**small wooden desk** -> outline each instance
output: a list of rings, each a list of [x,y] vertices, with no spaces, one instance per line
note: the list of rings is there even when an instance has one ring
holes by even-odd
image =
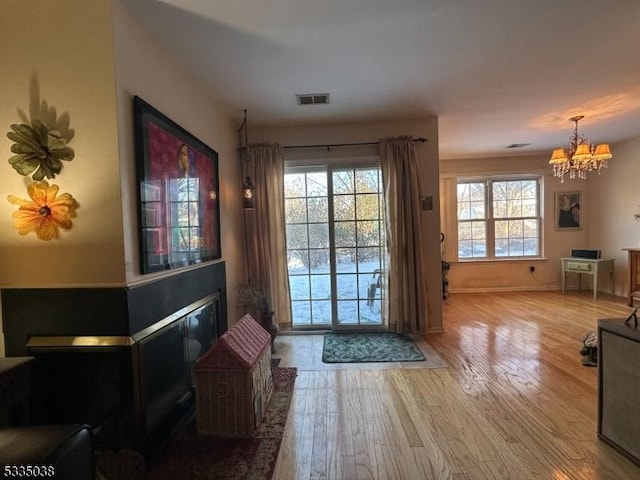
[[[608,272],[610,280],[611,292],[612,297],[615,293],[614,286],[614,259],[592,259],[572,257],[561,258],[562,266],[562,292],[565,293],[566,273],[578,273],[578,291],[581,291],[581,282],[582,274],[587,274],[593,276],[593,298],[597,299],[599,272],[604,271]]]

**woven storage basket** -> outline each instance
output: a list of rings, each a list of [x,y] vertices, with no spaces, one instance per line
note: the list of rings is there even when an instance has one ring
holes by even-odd
[[[199,435],[239,437],[250,437],[262,419],[272,393],[273,386],[272,382],[270,336],[250,315],[245,315],[233,327],[220,337],[213,347],[198,360],[194,368],[196,376],[196,417],[197,431]]]

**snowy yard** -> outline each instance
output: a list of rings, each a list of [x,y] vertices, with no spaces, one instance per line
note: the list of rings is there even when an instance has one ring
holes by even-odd
[[[357,263],[353,262],[346,263],[342,262],[338,265],[336,278],[337,308],[338,320],[340,324],[351,325],[363,324],[374,325],[382,323],[380,309],[382,292],[380,288],[376,288],[373,302],[368,302],[368,293],[370,286],[377,285],[379,273],[373,273],[380,268],[380,263],[375,261]],[[293,322],[294,326],[331,325],[331,278],[328,264],[313,268],[307,268],[298,263],[290,262],[289,269],[289,277],[292,306]]]

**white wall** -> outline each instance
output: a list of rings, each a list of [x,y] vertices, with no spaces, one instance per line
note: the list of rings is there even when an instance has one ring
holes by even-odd
[[[432,195],[434,200],[434,210],[422,212],[424,242],[423,251],[425,257],[428,286],[428,298],[430,306],[429,331],[433,332],[442,331],[442,308],[440,242],[439,237],[440,229],[438,183],[439,173],[438,140],[437,118],[428,119],[386,122],[323,124],[274,127],[270,128],[253,128],[250,132],[250,142],[277,142],[283,145],[308,145],[346,143],[373,142],[386,137],[405,135],[411,135],[415,137],[427,137],[429,141],[424,144],[417,144],[417,151],[420,174],[421,195]],[[350,149],[336,150],[336,155],[369,156],[378,152],[374,149]],[[290,151],[286,156],[319,156],[321,152]]]
[[[101,0],[58,0],[51,2],[36,0],[4,0],[1,7],[0,22],[0,149],[1,155],[0,173],[0,288],[17,287],[124,286],[124,252],[122,242],[122,217],[117,140],[110,1]],[[75,150],[75,159],[65,163],[62,172],[49,182],[60,186],[60,193],[69,192],[78,201],[79,207],[71,230],[61,232],[59,240],[41,241],[32,233],[22,238],[13,227],[11,215],[17,208],[6,200],[8,193],[27,198],[26,186],[31,182],[31,178],[18,175],[9,164],[11,141],[6,137],[10,124],[27,122],[33,111],[35,118],[44,119],[43,112],[53,108],[57,119],[66,114],[75,135],[69,145]],[[4,354],[4,341],[0,337],[0,354]]]
[[[0,186],[3,195],[0,201],[0,287],[23,286],[124,285],[124,261],[122,241],[122,220],[118,156],[110,4],[103,0],[63,0],[52,2],[33,0],[3,0],[0,24],[0,105],[0,153]],[[50,183],[59,185],[60,193],[69,192],[80,204],[71,231],[61,231],[59,240],[41,241],[32,233],[23,237],[13,228],[11,215],[17,208],[5,199],[9,193],[28,199],[26,185],[32,182],[31,178],[18,175],[8,163],[12,141],[5,137],[11,123],[24,123],[20,111],[28,117],[32,108],[41,112],[37,116],[42,118],[41,101],[56,109],[57,117],[67,114],[75,134],[69,145],[75,150],[75,156]]]
[[[589,173],[587,180],[565,180],[564,185],[550,174],[547,156],[489,159],[449,160],[441,162],[443,222],[443,229],[449,232],[451,238],[455,238],[455,224],[450,217],[451,212],[455,215],[455,191],[447,190],[447,179],[468,175],[506,175],[514,173],[544,173],[544,261],[523,261],[454,263],[449,277],[451,291],[484,291],[550,289],[559,289],[561,277],[560,258],[566,255],[574,248],[601,249],[603,258],[615,258],[615,291],[617,296],[626,296],[628,292],[628,276],[627,253],[622,249],[630,247],[640,248],[640,222],[634,221],[633,214],[640,212],[640,193],[637,180],[640,176],[640,137],[611,146],[614,157],[600,175],[594,172]],[[554,194],[558,191],[583,191],[583,231],[555,231],[554,226]],[[610,285],[606,279],[601,279],[601,290],[608,291]],[[533,277],[528,271],[528,265],[534,265],[537,269]],[[567,278],[570,287],[575,286],[575,275]],[[455,252],[455,243],[448,243],[449,252]]]
[[[225,113],[216,99],[212,98],[201,83],[187,73],[177,60],[170,56],[126,8],[123,0],[113,0],[113,13],[119,152],[123,190],[124,243],[127,285],[132,285],[172,274],[176,272],[141,275],[139,266],[132,99],[136,94],[215,150],[219,156],[222,251],[222,260],[226,261],[228,294],[229,322],[234,323],[235,287],[243,278],[244,270],[240,193],[241,177],[240,168],[241,164],[237,151],[237,126]]]
[[[0,152],[4,152],[5,162],[0,165],[0,287],[125,286],[158,277],[140,275],[138,266],[132,110],[132,95],[139,95],[216,150],[219,155],[222,249],[227,271],[229,306],[235,305],[234,285],[241,281],[245,269],[241,250],[240,167],[236,151],[236,126],[199,84],[184,72],[177,61],[168,56],[125,9],[122,0],[60,0],[53,2],[37,0],[3,0],[0,18],[0,127]],[[60,192],[70,192],[80,204],[71,231],[62,231],[59,239],[46,242],[31,234],[21,238],[13,227],[11,214],[18,208],[5,200],[9,193],[27,198],[26,185],[31,181],[18,175],[7,162],[12,142],[5,135],[12,123],[21,123],[42,101],[56,110],[57,117],[67,113],[75,135],[69,145],[76,151],[74,160],[66,163],[61,173],[49,182],[60,186]],[[4,341],[0,336],[0,355],[4,354]]]
[[[564,184],[554,177],[548,163],[548,156],[533,156],[507,157],[484,159],[444,160],[440,166],[442,203],[443,229],[447,237],[445,259],[451,262],[451,270],[449,276],[450,292],[526,290],[552,290],[560,288],[561,276],[561,258],[570,254],[571,249],[603,249],[598,241],[591,239],[590,231],[597,223],[592,210],[591,180],[565,179]],[[542,194],[543,206],[543,259],[455,262],[456,242],[456,224],[455,220],[456,210],[455,181],[456,177],[466,177],[515,174],[543,174]],[[582,230],[559,231],[554,228],[555,216],[554,198],[556,192],[579,191],[583,192],[582,218]],[[568,276],[567,281],[570,288],[575,286],[576,276]],[[535,266],[535,271],[533,275],[529,272],[529,266]],[[602,288],[609,288],[603,279]]]
[[[628,253],[622,250],[629,247],[640,248],[640,223],[633,218],[634,214],[640,213],[640,136],[631,140],[612,146],[613,159],[610,159],[608,168],[592,178],[590,187],[592,227],[590,231],[590,236],[592,243],[602,249],[602,255],[615,259],[615,284],[617,294],[623,296],[628,295]]]

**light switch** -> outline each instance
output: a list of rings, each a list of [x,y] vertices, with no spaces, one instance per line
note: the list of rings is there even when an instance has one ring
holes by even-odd
[[[423,196],[421,200],[423,210],[433,210],[433,197],[431,196]]]

